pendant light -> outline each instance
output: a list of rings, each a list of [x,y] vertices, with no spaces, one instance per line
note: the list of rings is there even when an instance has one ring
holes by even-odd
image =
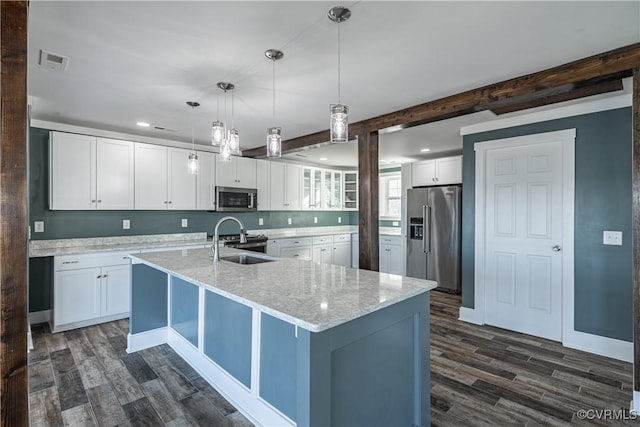
[[[217,119],[212,124],[211,134],[212,140],[212,145],[217,146],[221,145],[224,138],[224,123],[219,120],[219,93],[217,96]]]
[[[330,104],[330,143],[346,143],[348,140],[348,106],[341,104],[340,79],[341,66],[340,35],[340,23],[350,19],[351,13],[348,8],[337,6],[329,10],[328,16],[331,21],[338,23],[338,104]]]
[[[227,138],[231,154],[236,155],[241,155],[239,137],[239,132],[234,126],[234,95],[233,88],[232,86],[231,99],[231,128],[228,132]]]
[[[220,145],[220,157],[222,161],[231,161],[231,157],[232,151],[231,144],[229,139],[229,135],[223,125],[221,135],[222,133],[222,139]],[[224,91],[224,118],[227,123],[227,91],[232,90],[236,87],[232,83],[224,82],[218,82],[217,85],[218,88]]]
[[[273,65],[273,127],[267,128],[267,157],[271,158],[274,157],[280,158],[282,145],[281,136],[281,127],[275,127],[275,98],[276,94],[275,87],[275,62],[281,59],[284,55],[282,51],[275,49],[269,49],[265,52],[265,56],[272,61]]]
[[[188,166],[188,174],[193,175],[197,175],[199,171],[199,160],[195,148],[194,126],[195,118],[195,114],[192,120],[192,150],[193,152],[189,154],[187,168]],[[185,103],[192,108],[192,113],[196,107],[199,107],[200,103],[193,101],[189,101]]]

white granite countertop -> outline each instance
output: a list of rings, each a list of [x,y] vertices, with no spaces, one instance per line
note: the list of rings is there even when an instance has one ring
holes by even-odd
[[[33,240],[29,242],[29,257],[44,257],[49,256],[72,255],[101,252],[155,249],[177,247],[199,246],[212,243],[207,240],[207,232],[199,232],[197,233],[183,233],[152,235],[115,236],[111,237],[95,238],[60,239],[44,240]]]
[[[131,256],[134,261],[138,260],[146,264],[180,278],[205,287],[221,295],[313,332],[320,332],[433,289],[437,286],[436,282],[394,275],[288,258],[277,259],[273,262],[250,265],[242,265],[223,260],[213,264],[210,249],[186,249],[188,250],[140,254]],[[264,255],[227,248],[221,248],[221,256],[243,253],[269,258]]]

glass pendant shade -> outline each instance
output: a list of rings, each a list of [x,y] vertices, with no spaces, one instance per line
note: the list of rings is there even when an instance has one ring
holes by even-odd
[[[330,104],[330,143],[346,143],[348,140],[348,106],[340,104]]]
[[[212,137],[212,145],[216,146],[220,146],[222,143],[224,139],[225,134],[224,129],[224,123],[219,121],[214,121],[212,125],[211,135]]]
[[[197,175],[199,171],[199,160],[197,154],[193,153],[190,153],[188,157],[188,174],[193,175]]]
[[[267,157],[281,157],[281,127],[272,127],[267,129]]]
[[[233,128],[229,130],[227,141],[231,154],[238,155],[240,154],[239,133],[237,129]]]
[[[220,159],[223,161],[231,161],[231,151],[230,146],[228,140],[223,140],[223,141],[220,147]]]

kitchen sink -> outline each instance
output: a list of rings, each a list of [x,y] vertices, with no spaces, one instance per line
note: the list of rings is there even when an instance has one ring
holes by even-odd
[[[274,259],[272,259],[243,254],[240,255],[237,255],[221,257],[221,261],[222,260],[233,262],[239,264],[257,264],[277,261]]]

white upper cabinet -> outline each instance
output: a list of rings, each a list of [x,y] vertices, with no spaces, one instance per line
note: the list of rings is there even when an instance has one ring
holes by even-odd
[[[315,209],[322,209],[323,176],[323,170],[318,168],[310,167],[302,167],[302,209],[306,210]]]
[[[135,143],[135,210],[164,210],[168,209],[175,210],[192,210],[196,208],[196,176],[188,174],[187,165],[189,150],[178,149],[148,144]]]
[[[344,171],[343,174],[344,187],[343,195],[343,199],[342,203],[345,210],[358,210],[358,171]]]
[[[271,210],[270,197],[270,168],[271,162],[264,160],[256,160],[256,177],[257,183],[256,187],[257,191],[257,211],[266,211]]]
[[[234,156],[228,161],[221,160],[221,156],[217,156],[216,167],[216,186],[254,189],[257,187],[256,176],[256,159]]]
[[[124,210],[133,209],[134,205],[134,142],[102,138],[97,138],[96,187],[97,209]]]
[[[424,161],[412,164],[412,187],[423,186],[445,185],[454,184],[458,184],[462,182],[462,156],[457,156]]]
[[[54,210],[133,209],[134,151],[132,142],[57,132],[51,132],[49,141],[50,157],[50,175],[49,208]]]
[[[301,188],[302,166],[294,164],[286,164],[286,176],[285,185],[287,210],[301,210]]]
[[[301,172],[302,166],[294,164],[275,162],[270,162],[270,210],[301,210],[300,196]]]
[[[173,148],[168,148],[168,191],[167,195],[168,201],[168,209],[177,210],[196,210],[196,180],[197,176],[188,173],[188,157],[192,152],[188,150]]]
[[[135,209],[140,210],[150,210],[167,209],[168,202],[167,193],[167,148],[155,145],[137,143],[135,146]]]
[[[340,171],[330,170],[323,170],[323,177],[321,201],[322,209],[327,210],[337,210],[342,209],[342,174]]]
[[[207,152],[197,152],[199,160],[199,172],[198,170],[196,189],[197,189],[196,204],[198,210],[216,210],[215,189],[215,184],[216,154]]]

